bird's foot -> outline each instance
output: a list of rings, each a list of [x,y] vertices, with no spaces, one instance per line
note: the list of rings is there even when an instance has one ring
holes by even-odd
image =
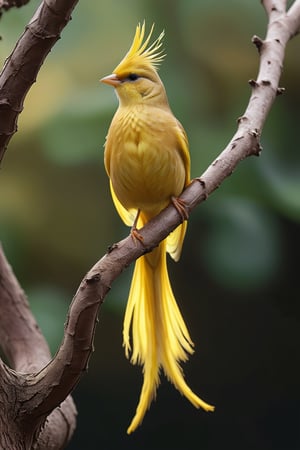
[[[182,221],[187,220],[188,220],[189,216],[189,212],[186,203],[181,199],[177,197],[173,196],[171,197],[171,201],[174,206],[178,212],[182,219]]]
[[[140,210],[138,210],[134,222],[132,226],[131,231],[130,233],[132,238],[135,243],[137,240],[143,244],[143,237],[139,232],[137,228],[138,219],[140,214]]]
[[[139,232],[139,230],[135,227],[133,226],[131,229],[130,233],[132,238],[135,243],[136,241],[137,240],[143,244],[143,237]]]

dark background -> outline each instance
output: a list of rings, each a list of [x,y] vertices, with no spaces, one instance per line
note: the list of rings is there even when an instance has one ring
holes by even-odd
[[[184,366],[185,376],[192,389],[207,401],[216,405],[215,414],[194,409],[163,377],[157,397],[140,428],[131,437],[125,434],[135,410],[142,382],[142,370],[126,361],[122,347],[122,320],[132,272],[131,267],[116,281],[101,311],[89,370],[73,394],[79,411],[77,429],[69,449],[214,450],[224,448],[234,450],[295,450],[300,448],[299,415],[300,388],[299,343],[299,281],[300,161],[299,151],[300,37],[289,43],[282,80],[287,93],[278,98],[267,121],[262,138],[263,151],[260,157],[245,160],[213,195],[191,215],[182,257],[178,264],[169,263],[170,278],[197,350]],[[9,259],[29,298],[33,310],[54,352],[61,339],[67,308],[83,275],[105,252],[108,246],[124,237],[128,232],[113,208],[103,164],[103,142],[118,101],[111,89],[98,83],[99,78],[111,73],[130,46],[137,23],[145,18],[149,28],[155,22],[155,37],[165,28],[164,46],[167,56],[160,70],[173,111],[183,124],[191,142],[192,176],[198,176],[226,145],[236,129],[236,120],[244,111],[251,91],[246,80],[257,77],[258,55],[250,40],[253,34],[265,37],[266,15],[259,1],[178,0],[161,2],[145,0],[113,2],[80,2],[60,41],[49,56],[27,98],[17,134],[13,139],[2,165],[0,181],[0,236]],[[27,7],[5,13],[0,22],[1,32],[0,53],[1,63],[7,57],[39,2],[32,0]]]

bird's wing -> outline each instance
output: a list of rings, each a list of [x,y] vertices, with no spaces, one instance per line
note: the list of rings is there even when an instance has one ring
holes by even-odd
[[[186,174],[185,187],[190,183],[190,157],[188,139],[185,131],[183,127],[179,121],[177,121],[178,127],[177,127],[178,149],[183,161],[185,169]]]
[[[118,199],[114,191],[113,186],[111,180],[110,181],[110,188],[113,201],[116,209],[119,215],[123,221],[127,226],[132,226],[134,222],[137,212],[138,211],[133,209],[129,211],[121,204],[121,203]]]
[[[167,252],[169,253],[173,260],[178,261],[180,257],[187,226],[187,222],[185,221],[174,230],[167,238],[166,243],[167,241],[166,248]],[[178,143],[178,149],[180,154],[182,158],[185,169],[186,176],[185,183],[185,188],[190,182],[190,159],[187,136],[180,122],[178,121],[177,133]]]
[[[172,232],[169,234],[166,240],[166,249],[174,261],[178,261],[180,257],[182,249],[184,238],[186,231],[187,226],[187,222],[185,221],[180,225]]]

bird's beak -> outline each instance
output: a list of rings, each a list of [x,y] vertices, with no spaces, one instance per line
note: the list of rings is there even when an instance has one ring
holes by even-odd
[[[100,82],[113,86],[113,87],[117,87],[121,82],[117,75],[113,73],[101,79],[100,78]]]

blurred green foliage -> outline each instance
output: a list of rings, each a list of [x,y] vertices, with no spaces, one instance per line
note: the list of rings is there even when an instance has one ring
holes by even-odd
[[[183,256],[178,265],[170,264],[171,280],[197,346],[197,352],[185,369],[187,379],[199,394],[218,406],[213,416],[195,410],[166,383],[159,389],[157,401],[146,416],[143,426],[133,436],[127,437],[125,431],[136,405],[141,383],[141,368],[134,368],[125,360],[121,346],[122,317],[132,270],[127,270],[114,285],[102,310],[96,337],[96,351],[90,363],[91,369],[75,392],[80,414],[78,429],[70,448],[107,449],[125,448],[162,449],[264,449],[293,450],[300,447],[298,428],[299,374],[299,301],[298,272],[300,201],[300,151],[299,118],[300,85],[299,38],[295,38],[288,47],[282,81],[287,93],[278,98],[268,118],[262,138],[263,151],[260,157],[246,160],[209,200],[191,215]],[[225,146],[235,131],[237,118],[244,112],[250,92],[247,80],[256,76],[259,56],[250,41],[253,34],[265,37],[266,17],[259,1],[176,0],[172,1],[127,0],[123,2],[79,2],[72,20],[42,67],[36,83],[28,94],[19,123],[19,130],[12,140],[2,165],[0,181],[0,239],[54,353],[62,334],[66,309],[83,275],[105,252],[107,247],[127,234],[112,204],[103,163],[103,142],[118,101],[112,90],[98,83],[99,78],[110,73],[128,49],[137,23],[145,18],[148,25],[155,21],[155,34],[166,29],[165,48],[167,56],[160,70],[173,111],[183,124],[189,137],[192,162],[192,176],[199,176]],[[3,63],[40,2],[32,0],[27,6],[4,14],[1,20],[0,58]]]

